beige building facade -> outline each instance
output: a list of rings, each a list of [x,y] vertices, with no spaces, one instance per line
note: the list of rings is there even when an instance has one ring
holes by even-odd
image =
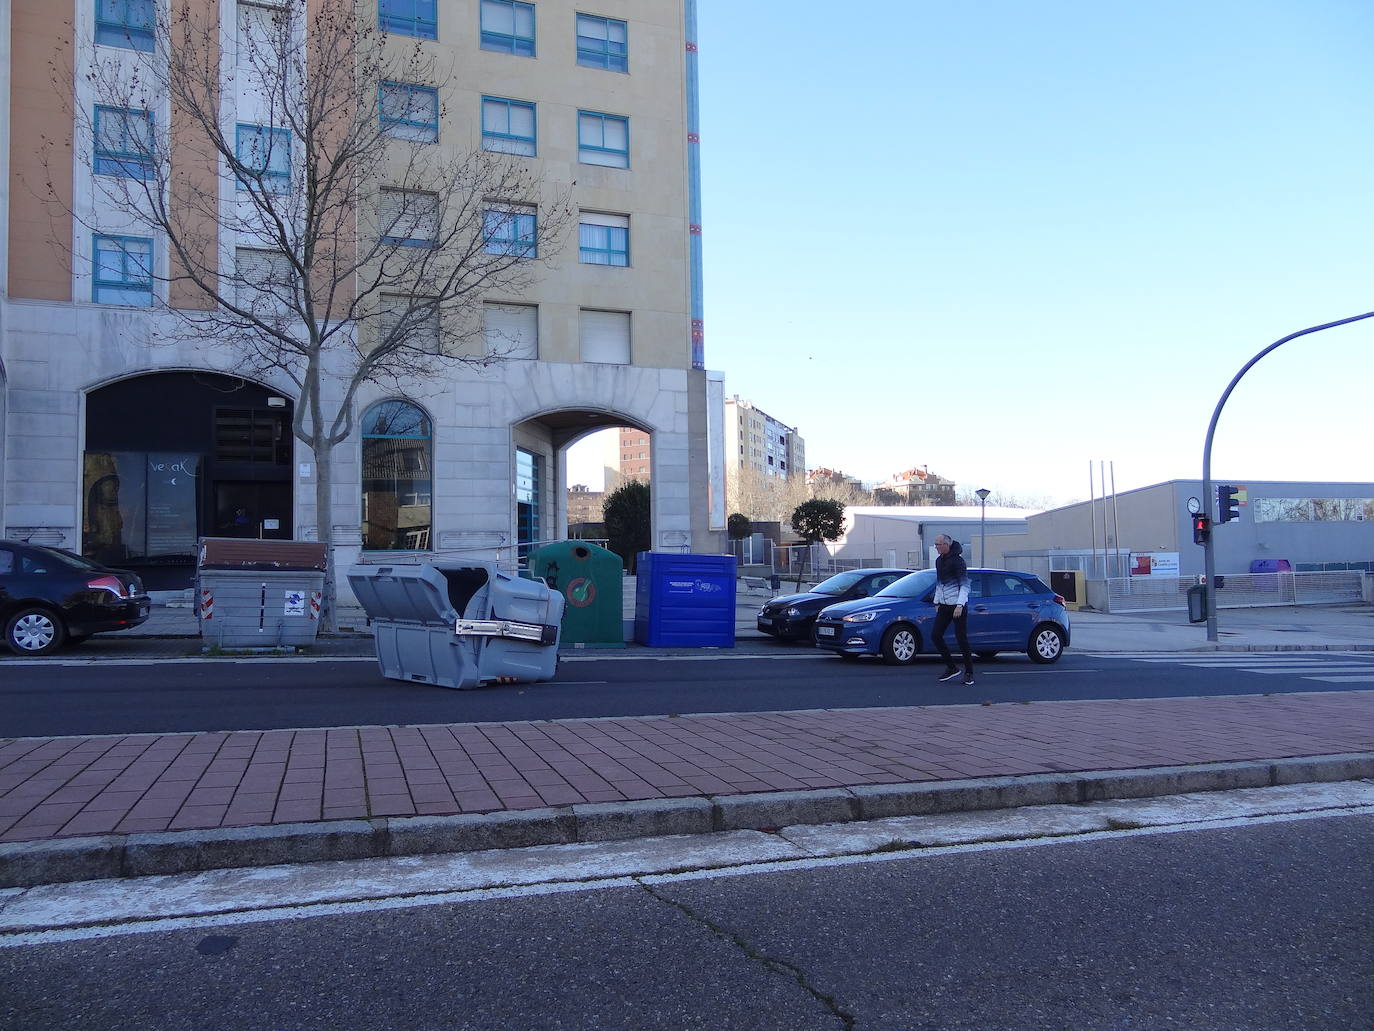
[[[566,448],[595,430],[621,425],[651,444],[654,548],[714,551],[708,508],[708,420],[702,332],[700,222],[695,119],[695,8],[692,0],[603,0],[590,13],[570,0],[383,0],[366,14],[403,44],[422,47],[444,75],[432,84],[434,145],[447,155],[496,147],[530,163],[545,187],[545,196],[524,199],[535,216],[550,196],[569,198],[570,227],[524,292],[484,297],[485,336],[505,357],[485,368],[364,386],[353,400],[354,430],[333,452],[333,496],[328,513],[315,506],[316,457],[290,433],[298,392],[288,374],[242,377],[243,357],[232,340],[174,332],[167,306],[196,307],[205,298],[178,294],[167,242],[104,202],[97,176],[127,174],[129,154],[111,156],[109,138],[177,131],[172,110],[100,111],[88,82],[135,59],[156,0],[99,6],[88,0],[13,0],[0,31],[0,264],[4,270],[0,327],[0,535],[57,545],[143,570],[151,588],[185,588],[197,537],[222,534],[311,539],[328,518],[339,564],[440,554],[517,564],[527,545],[567,535]],[[258,127],[272,116],[231,83],[245,24],[260,8],[233,0],[196,0],[218,26],[226,119]],[[211,167],[183,175],[180,187],[235,202],[233,181]],[[207,246],[241,262],[245,244],[210,226]],[[48,60],[71,73],[54,88]],[[326,405],[344,404],[340,391],[326,391]],[[93,117],[73,117],[65,102]]]
[[[736,395],[724,400],[723,436],[725,469],[728,476],[748,470],[785,479],[806,477],[804,440],[796,429],[783,423],[746,400]]]

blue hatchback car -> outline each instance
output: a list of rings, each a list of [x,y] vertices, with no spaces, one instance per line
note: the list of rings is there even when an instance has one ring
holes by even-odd
[[[913,662],[918,655],[939,653],[931,635],[936,612],[932,599],[937,578],[934,569],[913,572],[870,597],[828,606],[818,615],[812,632],[815,644],[847,658],[879,654],[888,664],[903,665]],[[981,658],[989,658],[1003,651],[1025,652],[1035,663],[1054,663],[1069,644],[1069,618],[1063,599],[1032,574],[1007,570],[969,569],[968,633],[971,650]],[[957,650],[952,627],[945,635],[952,652]]]

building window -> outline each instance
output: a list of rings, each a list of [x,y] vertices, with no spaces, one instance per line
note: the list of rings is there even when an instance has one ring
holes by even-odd
[[[285,17],[279,6],[239,2],[237,9],[236,65],[240,68],[251,69],[265,65],[268,69],[277,64],[276,42],[278,30],[286,26]]]
[[[531,305],[486,302],[483,306],[483,329],[484,343],[488,353],[509,359],[535,359],[539,358],[537,306]]]
[[[484,248],[486,253],[511,255],[519,257],[532,258],[537,256],[536,230],[537,220],[535,208],[505,205],[486,209],[484,216]]]
[[[382,294],[380,300],[378,327],[380,340],[390,340],[392,345],[423,354],[435,354],[439,352],[441,340],[439,313],[431,298],[392,294]]]
[[[517,447],[516,454],[515,487],[517,514],[517,532],[518,554],[521,564],[525,564],[532,545],[540,541],[540,519],[541,485],[543,466],[543,456]]]
[[[289,463],[292,439],[286,414],[277,411],[252,408],[224,408],[216,407],[214,411],[214,456],[218,462],[276,465],[280,466]]]
[[[379,86],[379,118],[383,133],[388,136],[415,142],[432,143],[438,141],[438,92],[436,88],[412,84],[384,81]]]
[[[582,263],[625,267],[629,265],[629,220],[627,216],[582,212],[579,218],[579,237],[580,259]]]
[[[390,189],[380,191],[378,207],[378,228],[382,241],[391,245],[431,248],[435,245],[438,227],[438,195],[431,193]]]
[[[155,24],[155,0],[96,0],[96,43],[144,51],[153,51],[153,32]]]
[[[527,156],[536,156],[536,119],[535,104],[527,102],[484,96],[482,100],[482,144],[484,150]]]
[[[581,361],[589,363],[629,365],[631,356],[630,313],[583,309],[580,313],[579,326]]]
[[[251,248],[237,248],[235,254],[236,300],[240,307],[259,314],[278,312],[295,306],[297,278],[289,257],[282,251]]]
[[[93,301],[99,303],[134,306],[151,306],[153,302],[152,277],[153,256],[152,239],[117,236],[96,235],[94,241]]]
[[[427,550],[430,544],[432,481],[431,443],[432,437],[430,420],[420,408],[405,401],[391,400],[374,405],[365,414],[362,421],[362,534],[364,550]]]
[[[627,23],[623,21],[578,13],[576,17],[576,59],[578,65],[622,72],[628,72],[627,50]]]
[[[94,170],[97,174],[147,179],[153,176],[153,119],[150,111],[98,106],[95,110],[94,141]]]
[[[582,163],[621,168],[629,168],[628,117],[584,111],[578,111],[578,160]]]
[[[437,39],[437,0],[378,0],[379,28],[382,32],[406,35],[429,39]]]
[[[284,193],[291,188],[291,156],[292,140],[290,130],[259,125],[238,124],[236,139],[236,155],[238,167],[234,169],[239,189],[248,189],[251,182],[258,183],[265,192]]]
[[[480,12],[481,48],[520,56],[535,57],[535,8],[533,4],[519,2],[515,0],[481,0]]]

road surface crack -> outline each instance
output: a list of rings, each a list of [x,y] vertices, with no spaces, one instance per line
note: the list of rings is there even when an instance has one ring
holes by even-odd
[[[718,937],[732,944],[752,960],[770,972],[794,979],[800,987],[813,997],[849,1031],[856,1027],[856,1017],[841,1007],[834,996],[824,991],[812,983],[806,971],[794,964],[762,953],[743,937],[694,910],[690,906],[666,896],[642,880],[636,878],[641,887],[654,899],[681,912],[690,919],[705,927]]]

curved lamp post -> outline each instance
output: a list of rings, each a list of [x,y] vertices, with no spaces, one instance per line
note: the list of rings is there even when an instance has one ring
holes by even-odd
[[[1303,329],[1276,341],[1250,359],[1232,379],[1220,397],[1209,423],[1204,444],[1202,481],[1202,500],[1210,520],[1215,502],[1211,480],[1211,453],[1214,435],[1222,408],[1243,375],[1261,359],[1284,343],[1305,335],[1374,317],[1374,310],[1363,314]],[[1204,546],[1205,581],[1203,596],[1207,640],[1212,643],[1218,640],[1215,598],[1215,565],[1212,534],[1210,526]]]
[[[986,568],[986,550],[985,513],[986,499],[991,493],[990,489],[983,488],[975,492],[980,502],[980,565]]]

